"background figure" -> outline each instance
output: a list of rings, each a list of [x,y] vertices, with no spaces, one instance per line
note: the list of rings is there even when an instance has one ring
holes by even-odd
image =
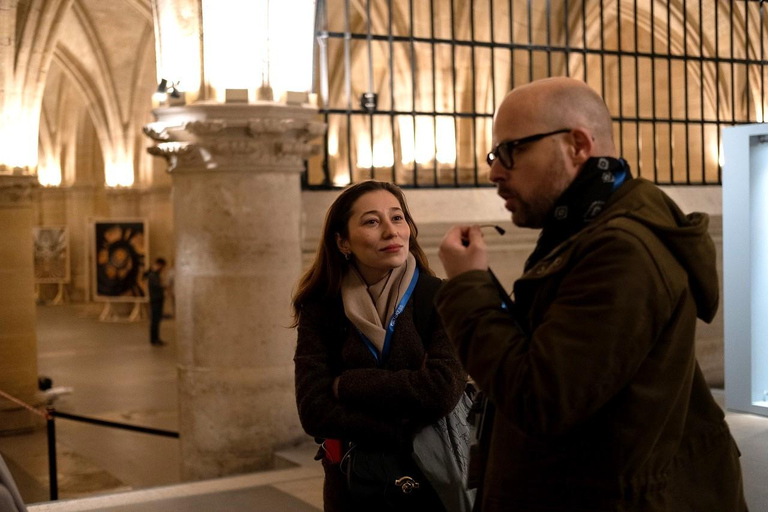
[[[417,231],[400,189],[391,183],[368,181],[344,189],[328,211],[315,261],[301,280],[293,302],[299,338],[294,359],[298,413],[305,432],[323,442],[318,454],[325,470],[324,507],[326,511],[355,511],[442,512],[444,508],[436,492],[412,460],[412,440],[415,432],[450,413],[461,398],[467,378],[434,310],[433,298],[441,282],[429,268],[426,257],[416,241]],[[421,484],[418,490],[406,495],[387,480],[367,499],[351,492],[345,473],[350,474],[349,446],[357,446],[351,458],[365,450],[376,455],[370,465],[376,472],[385,468],[382,459],[394,460]]]
[[[456,226],[447,233],[438,252],[450,279],[437,295],[437,308],[467,370],[496,408],[492,431],[482,438],[485,455],[482,511],[651,511],[745,512],[739,454],[721,410],[713,398],[694,356],[696,316],[710,323],[718,306],[719,289],[714,245],[708,233],[708,216],[697,213],[686,215],[653,183],[632,177],[627,162],[617,157],[612,136],[612,119],[602,99],[584,83],[566,77],[535,81],[509,92],[494,116],[492,151],[488,155],[491,178],[517,226],[542,229],[538,242],[514,288],[514,301],[505,309],[489,269],[487,249],[479,227]]]
[[[144,273],[144,277],[147,281],[148,286],[150,309],[150,341],[153,346],[161,346],[166,344],[159,338],[159,328],[163,313],[165,290],[163,283],[163,279],[162,272],[166,265],[166,260],[162,258],[157,258],[150,269]]]

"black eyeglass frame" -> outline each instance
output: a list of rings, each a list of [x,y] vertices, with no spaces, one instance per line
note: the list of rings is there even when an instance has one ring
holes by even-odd
[[[505,141],[500,143],[487,154],[486,161],[489,166],[492,166],[494,162],[498,159],[503,167],[510,171],[514,165],[513,153],[514,149],[521,145],[537,141],[553,135],[573,131],[570,127],[549,132],[533,135],[518,139]],[[505,159],[508,159],[509,163],[505,162]]]

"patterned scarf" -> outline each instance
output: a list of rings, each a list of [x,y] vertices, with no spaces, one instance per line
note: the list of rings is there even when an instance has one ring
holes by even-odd
[[[628,164],[625,160],[606,157],[592,157],[585,164],[574,180],[558,199],[545,221],[536,246],[524,266],[526,272],[560,244],[581,230],[600,214],[609,198],[621,185],[632,178]]]

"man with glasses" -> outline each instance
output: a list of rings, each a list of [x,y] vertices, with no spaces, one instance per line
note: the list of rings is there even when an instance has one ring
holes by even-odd
[[[714,245],[707,232],[708,216],[697,213],[686,215],[653,183],[632,177],[627,163],[616,155],[610,114],[602,99],[584,83],[569,78],[550,78],[519,87],[507,95],[496,112],[493,128],[494,147],[488,155],[490,177],[516,225],[543,230],[514,290],[514,301],[503,307],[493,275],[488,271],[488,253],[479,226],[455,226],[445,235],[439,254],[449,279],[436,298],[439,313],[465,367],[495,407],[479,504],[483,511],[649,511],[745,512],[738,449],[696,362],[694,346],[696,317],[711,322],[717,309],[719,292]]]

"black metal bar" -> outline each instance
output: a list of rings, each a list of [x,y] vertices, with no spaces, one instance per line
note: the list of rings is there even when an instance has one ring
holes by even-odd
[[[586,13],[586,0],[582,0],[582,39],[583,61],[583,81],[587,82],[588,77],[587,62],[587,36]]]
[[[655,75],[656,63],[655,58],[651,60],[651,85],[652,107],[652,115],[655,121],[652,123],[653,155],[654,168],[653,170],[654,182],[658,182],[658,144],[655,118],[657,114],[656,105],[656,80]],[[656,0],[651,0],[651,11],[650,15],[651,19],[651,53],[655,53],[655,6]]]
[[[368,93],[375,93],[374,89],[373,66],[372,33],[372,21],[370,13],[370,0],[366,0],[367,34],[368,73]],[[371,156],[369,171],[371,180],[375,178],[374,157],[374,125],[373,116],[369,114],[369,136],[370,158]]]
[[[56,448],[56,442],[55,419],[52,408],[48,408],[46,418],[47,436],[49,471],[49,492],[50,500],[54,501],[58,499],[57,457]]]
[[[546,0],[546,35],[547,57],[547,76],[552,76],[552,71],[551,28],[551,0]]]
[[[456,45],[452,43],[452,86],[454,133],[456,152],[456,157],[454,163],[453,175],[454,181],[454,186],[459,186],[458,177],[459,148],[458,139],[458,132],[457,128],[456,117],[459,111],[457,104],[456,87],[457,80],[456,57]],[[451,5],[450,15],[451,19],[451,40],[455,41],[455,17],[454,0],[449,0]]]
[[[409,0],[409,37],[410,57],[412,86],[411,89],[411,108],[414,113],[417,109],[416,104],[416,93],[418,81],[418,69],[416,65],[415,50],[415,37],[413,23],[413,0]],[[416,127],[415,116],[414,119],[414,148],[413,171],[413,182],[415,187],[419,187],[418,176],[418,163],[416,157]]]
[[[534,79],[534,74],[533,72],[534,68],[533,49],[532,10],[532,0],[527,0],[527,8],[528,40],[530,47],[528,51],[529,59],[529,82],[532,82]]]
[[[718,62],[716,60],[715,67],[716,65],[715,76],[716,74],[715,83],[716,96],[715,107],[717,126],[716,135],[717,149],[716,153],[717,157],[718,177],[718,182],[722,181],[721,180],[720,151],[720,67]],[[719,46],[719,2],[717,2],[714,7],[715,13],[715,56],[720,57]]]
[[[471,83],[472,97],[471,95],[472,112],[477,112],[477,87],[476,60],[475,56],[476,48],[471,49],[471,74],[472,76]],[[472,156],[474,179],[476,186],[479,182],[477,155],[477,122],[473,121],[471,130],[472,136]],[[473,43],[475,39],[474,20],[474,12],[475,0],[470,0],[470,37]]]
[[[604,24],[605,26],[604,13],[604,0],[600,0],[599,3],[600,29],[600,49],[601,51],[600,56],[601,78],[601,97],[606,99],[606,89],[605,56],[603,52],[605,51]]]
[[[330,104],[330,100],[328,70],[328,57],[327,36],[319,32],[316,38],[318,46],[318,58],[320,70],[319,76],[320,86],[321,105],[327,109]],[[331,186],[332,182],[329,164],[330,160],[329,155],[329,130],[326,129],[323,137],[324,141],[323,153],[324,157],[322,162],[323,182],[326,186]],[[327,4],[326,0],[321,0],[316,11],[319,19],[316,22],[316,27],[327,33]],[[309,173],[308,171],[303,174],[303,186],[306,187],[309,183]],[[322,114],[327,127],[329,125],[329,117],[327,113]]]
[[[662,122],[667,123],[671,122],[675,124],[685,124],[687,120],[683,117],[660,117],[612,116],[612,120],[618,122],[632,123],[637,122],[657,123]],[[371,114],[375,116],[406,115],[429,116],[433,117],[446,115],[442,113],[427,111],[394,111],[382,110]],[[494,114],[479,112],[475,113],[469,112],[456,112],[454,116],[461,119],[467,119],[482,118],[491,119]],[[333,114],[343,114],[348,112],[344,109],[329,109],[326,113]],[[700,122],[705,124],[716,125],[718,121],[710,119],[705,119]],[[365,111],[356,110],[349,112],[354,115],[367,114]],[[751,123],[751,121],[743,120],[738,120],[734,123],[738,125]]]
[[[515,87],[515,57],[514,46],[515,42],[514,33],[514,26],[513,22],[514,18],[514,0],[508,0],[509,18],[509,30],[510,42],[509,46],[510,54],[510,90]]]
[[[635,88],[635,114],[638,119],[640,116],[640,109],[639,105],[640,101],[639,80],[639,58],[635,55],[634,60],[635,78],[634,82]],[[639,121],[635,121],[636,133],[636,144],[637,166],[637,175],[642,176],[642,167],[641,144],[642,140],[641,135],[641,127]],[[634,50],[637,54],[639,50],[638,23],[638,0],[633,0],[634,6],[633,15],[634,25],[634,29],[633,33],[634,37]]]
[[[390,110],[395,110],[394,70],[394,47],[392,38],[393,32],[393,17],[392,0],[387,0],[388,11],[389,59],[389,68]],[[393,159],[391,173],[391,183],[397,183],[396,174],[396,144],[395,131],[394,116],[390,114],[390,131]]]
[[[744,4],[745,10],[745,58],[749,61],[750,38],[749,37],[749,12],[750,8],[749,3]],[[746,117],[749,121],[751,117],[750,106],[750,95],[751,91],[749,77],[749,65],[745,65],[746,91]]]
[[[565,66],[566,76],[570,78],[570,55],[569,51],[570,45],[569,20],[569,15],[570,11],[569,6],[569,0],[564,0],[564,21],[565,53]]]
[[[618,55],[618,88],[619,110],[619,116],[623,116],[623,75],[622,56]],[[621,0],[616,0],[617,16],[617,39],[618,37],[617,47],[620,54],[622,53],[622,42],[621,19]],[[623,131],[624,123],[619,121],[619,151],[622,156],[624,153],[624,140]]]
[[[346,121],[347,161],[348,182],[352,183],[354,177],[352,159],[351,130],[352,118],[350,113],[352,109],[351,88],[351,70],[350,47],[351,38],[349,7],[349,0],[344,0],[344,25],[345,29],[344,44],[345,85],[345,89],[347,101]]]
[[[431,43],[432,57],[432,98],[433,110],[437,113],[436,74],[436,66],[435,43]],[[433,160],[433,186],[439,186],[437,154],[437,139],[434,142],[434,149],[435,157]],[[435,32],[434,17],[434,0],[430,0],[430,36],[434,39]],[[437,120],[436,117],[432,122],[436,124]],[[414,140],[414,152],[415,150],[415,138]]]
[[[490,48],[491,55],[490,59],[491,79],[491,87],[492,109],[495,109],[496,105],[496,92],[495,88],[496,84],[495,79],[495,47]],[[489,0],[489,13],[490,39],[492,43],[495,42],[494,25],[494,17],[493,0]]]
[[[685,140],[686,144],[685,148],[686,170],[686,183],[691,184],[690,169],[690,152],[688,149],[690,141],[689,138],[690,133],[689,130],[690,119],[689,115],[688,86],[688,62],[686,58],[683,65],[684,87],[684,97],[685,121]],[[683,53],[687,58],[688,52],[688,35],[687,12],[687,0],[683,0],[683,38],[684,42],[683,47]]]
[[[760,16],[760,59],[765,66],[765,46],[766,42],[764,34],[765,16],[764,3],[760,2],[759,8]],[[761,107],[761,122],[768,122],[765,111],[766,106],[765,85],[765,71],[764,66],[760,69],[761,91],[760,97]]]
[[[567,46],[554,45],[550,47],[542,44],[516,43],[512,44],[499,42],[493,43],[485,41],[454,40],[437,38],[433,39],[425,37],[414,37],[413,42],[421,43],[452,44],[459,47],[497,48],[545,52],[549,50],[556,52],[574,51]],[[683,55],[647,52],[622,52],[615,50],[589,48],[586,52],[593,55],[614,56],[627,55],[652,58],[669,58],[676,62],[687,58]],[[698,61],[743,64],[765,64],[759,60],[748,60],[747,58],[727,57],[720,58],[704,56],[702,57],[688,57],[689,59]],[[335,32],[325,32],[321,34],[331,39],[339,39],[346,38],[352,40],[367,40],[367,34],[350,34],[347,38],[343,33]],[[391,39],[395,42],[411,42],[411,37],[393,35]],[[370,38],[374,41],[388,41],[390,36],[373,34]]]
[[[736,114],[735,91],[736,86],[735,81],[735,64],[731,63],[730,65],[731,79],[730,85],[731,99],[731,120],[735,125],[736,119]],[[734,9],[733,0],[730,0],[730,55],[732,60],[735,56],[734,39]]]
[[[52,416],[95,425],[111,427],[124,430],[172,438],[179,438],[179,433],[167,430],[121,423],[78,415],[55,410],[51,409]]]
[[[667,58],[668,86],[667,93],[668,103],[669,129],[669,141],[668,139],[669,153],[668,160],[670,180],[674,182],[674,152],[675,146],[673,125],[671,120],[673,116],[673,105],[672,66],[671,58]],[[671,56],[672,52],[671,39],[671,10],[668,3],[667,6],[667,53]]]
[[[705,118],[704,95],[704,61],[700,61],[700,88],[699,86],[700,98],[701,142],[701,179],[702,183],[706,182],[706,155],[705,144],[706,140],[704,118]],[[703,29],[703,9],[702,0],[699,0],[699,56],[703,55],[703,38],[704,34]]]

